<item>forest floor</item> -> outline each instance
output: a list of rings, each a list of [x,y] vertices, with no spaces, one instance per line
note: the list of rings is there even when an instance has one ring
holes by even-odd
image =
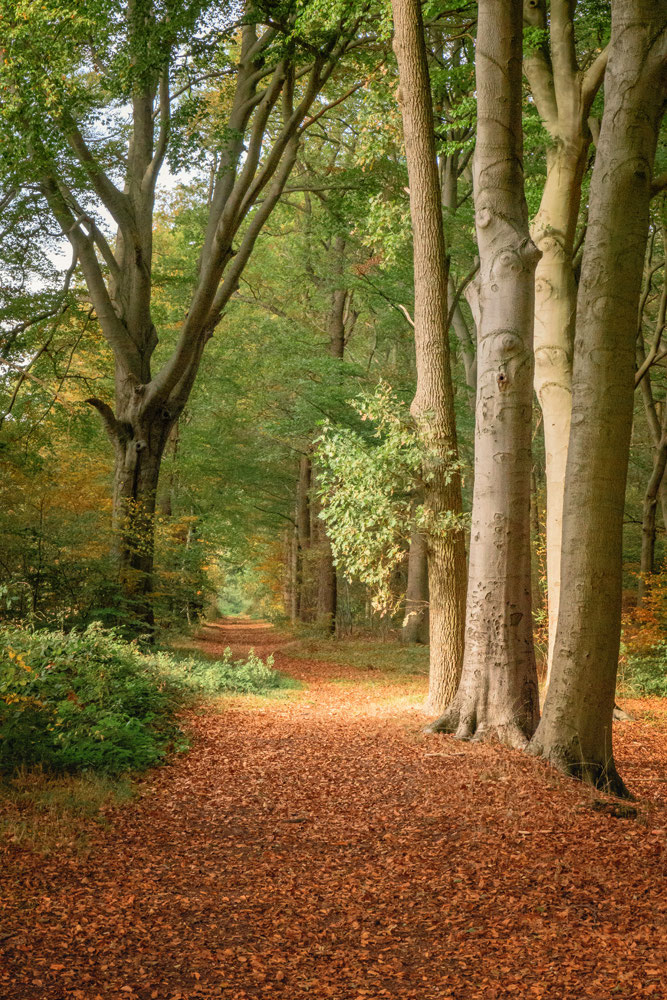
[[[371,653],[351,664],[304,658],[304,649],[263,624],[229,621],[206,627],[198,644],[208,652],[276,652],[276,667],[304,685],[277,698],[233,698],[189,713],[186,721],[195,736],[192,750],[139,779],[136,799],[108,810],[106,829],[96,824],[85,849],[74,841],[46,854],[7,837],[2,844],[0,923],[0,997],[4,1000],[192,1000],[253,998],[371,1000],[389,997],[423,1000],[604,1000],[667,997],[667,898],[665,876],[667,813],[667,706],[658,700],[622,703],[638,720],[616,724],[617,764],[637,799],[629,815],[596,794],[519,752],[422,734],[423,675],[376,669]]]

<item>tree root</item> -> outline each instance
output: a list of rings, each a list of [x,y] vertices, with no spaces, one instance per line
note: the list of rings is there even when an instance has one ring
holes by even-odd
[[[526,749],[530,738],[517,720],[510,720],[493,723],[485,721],[477,711],[473,710],[463,713],[457,703],[453,703],[441,716],[425,727],[423,731],[428,734],[446,733],[451,734],[457,739],[475,742],[497,742],[519,749]]]
[[[545,761],[567,776],[575,778],[597,789],[615,797],[625,799],[633,798],[618,772],[613,758],[606,761],[584,761],[581,756],[577,756],[575,748],[561,746],[553,746],[546,749],[542,744],[531,741],[526,749],[532,755]]]

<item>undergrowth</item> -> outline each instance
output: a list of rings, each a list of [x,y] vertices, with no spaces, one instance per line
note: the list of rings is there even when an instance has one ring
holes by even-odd
[[[124,641],[116,632],[95,624],[70,633],[8,629],[0,630],[0,771],[11,774],[21,767],[41,767],[52,772],[75,773],[90,770],[111,776],[158,764],[171,749],[183,749],[187,744],[174,715],[185,702],[200,697],[224,694],[265,694],[287,683],[273,668],[272,657],[265,662],[251,652],[245,660],[235,661],[228,649],[219,661],[162,652],[143,653],[136,643]]]
[[[667,698],[667,642],[660,642],[651,649],[640,654],[630,655],[626,654],[622,662],[621,675],[623,687],[628,693],[646,697],[658,697]]]

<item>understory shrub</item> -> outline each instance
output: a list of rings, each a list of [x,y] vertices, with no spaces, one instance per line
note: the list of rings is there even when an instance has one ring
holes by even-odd
[[[149,767],[159,762],[170,748],[186,745],[174,717],[184,698],[229,692],[264,693],[285,683],[273,668],[271,657],[265,664],[251,652],[246,661],[235,662],[227,649],[221,661],[211,661],[165,653],[145,653],[134,643],[125,641],[114,631],[93,623],[84,630],[67,633],[6,628],[0,631],[0,770],[12,772],[19,767],[39,765],[55,771],[80,771],[89,769],[110,774]]]
[[[230,648],[225,648],[222,659],[214,660],[192,656],[181,657],[173,653],[156,653],[151,658],[161,678],[181,689],[208,696],[238,693],[264,695],[271,691],[291,685],[290,680],[273,669],[273,656],[268,656],[265,662],[251,649],[245,661],[233,659]]]
[[[660,642],[649,651],[642,655],[628,655],[623,669],[623,681],[625,686],[640,695],[648,696],[667,697],[667,642]]]

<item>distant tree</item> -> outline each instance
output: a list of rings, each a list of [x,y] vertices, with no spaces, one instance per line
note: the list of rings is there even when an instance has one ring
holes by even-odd
[[[466,577],[465,538],[456,518],[463,512],[447,318],[447,266],[441,204],[441,193],[436,156],[432,102],[421,6],[418,0],[392,0],[394,23],[394,45],[399,71],[399,104],[402,116],[409,184],[413,240],[414,274],[414,326],[416,355],[417,387],[411,410],[421,436],[429,465],[425,473],[424,505],[437,517],[451,511],[455,523],[449,532],[425,530],[428,565],[430,656],[428,711],[440,712],[454,696],[460,675],[463,650]]]
[[[6,0],[0,6],[0,81],[5,97],[1,121],[8,141],[2,156],[5,175],[38,192],[69,242],[80,267],[99,325],[115,359],[115,405],[93,395],[88,400],[100,413],[115,453],[113,520],[116,554],[122,585],[143,608],[141,616],[150,624],[155,501],[161,460],[171,429],[185,406],[200,367],[203,351],[238,283],[258,235],[278,201],[293,166],[304,130],[326,110],[317,98],[347,52],[363,35],[368,7],[321,13],[299,5],[225,4],[204,0],[183,4],[134,0],[119,5],[97,0],[85,6],[72,2],[45,3],[24,12]],[[206,131],[212,158],[211,186],[197,271],[175,343],[167,353],[157,352],[159,338],[152,307],[155,198],[158,179],[168,158],[186,164],[200,153],[188,138]],[[113,239],[105,234],[109,217],[116,231]]]

